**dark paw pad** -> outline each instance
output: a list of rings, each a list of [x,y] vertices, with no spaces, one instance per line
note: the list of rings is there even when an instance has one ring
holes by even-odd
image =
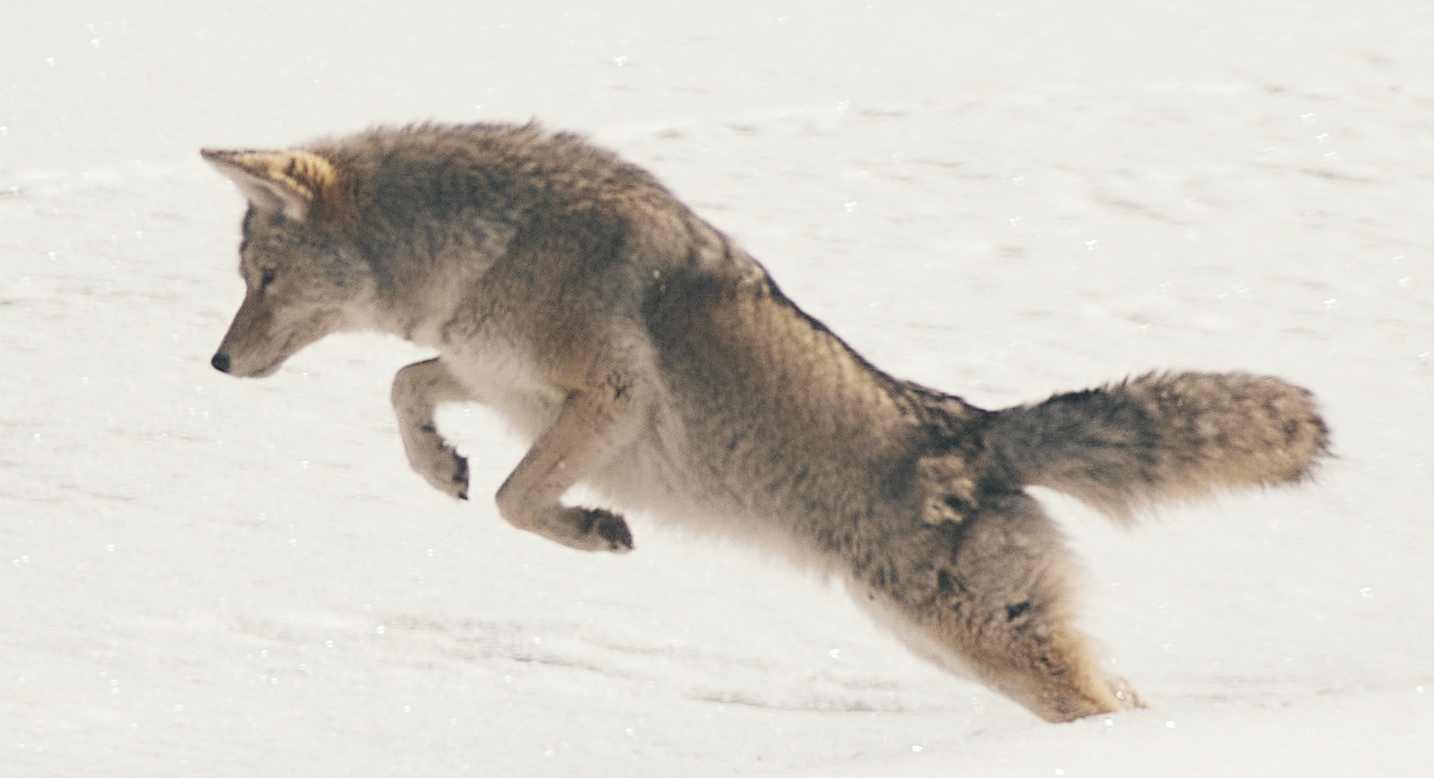
[[[594,533],[607,542],[610,551],[621,553],[631,551],[634,547],[631,533],[624,519],[607,511],[599,510],[590,510],[583,527],[584,534]]]
[[[457,497],[462,500],[467,500],[468,496],[467,491],[469,479],[469,468],[467,459],[464,457],[457,457],[458,467],[452,479],[455,484],[459,485],[460,489],[457,493]]]

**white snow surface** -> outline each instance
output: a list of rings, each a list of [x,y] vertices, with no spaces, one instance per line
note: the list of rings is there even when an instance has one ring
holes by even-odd
[[[1422,1],[1326,0],[851,2],[433,2],[15,2],[0,30],[0,776],[1409,776],[1434,774],[1434,443],[1434,264],[1434,9]],[[424,352],[383,336],[336,336],[306,349],[268,380],[234,380],[206,364],[243,292],[234,270],[241,197],[198,158],[198,147],[278,147],[387,122],[528,120],[586,134],[643,165],[765,263],[788,294],[882,368],[997,408],[1158,368],[1275,373],[1315,391],[1333,428],[1336,453],[1316,483],[1171,508],[1127,533],[1059,495],[1042,494],[1088,569],[1083,624],[1101,642],[1103,659],[1150,699],[1149,710],[1049,726],[998,695],[921,663],[859,613],[842,591],[751,550],[632,519],[638,550],[629,556],[582,555],[505,525],[487,498],[522,454],[521,443],[482,408],[448,408],[439,418],[472,461],[472,502],[456,504],[408,471],[386,396],[392,373]]]

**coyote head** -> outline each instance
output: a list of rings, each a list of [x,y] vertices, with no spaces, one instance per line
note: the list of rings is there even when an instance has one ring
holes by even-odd
[[[372,300],[374,287],[371,271],[353,242],[344,236],[353,199],[344,186],[339,170],[328,160],[310,151],[201,151],[202,156],[238,185],[251,203],[243,222],[240,273],[246,284],[246,296],[211,363],[219,371],[243,377],[262,377],[273,373],[293,353],[331,332],[362,326],[361,315]]]

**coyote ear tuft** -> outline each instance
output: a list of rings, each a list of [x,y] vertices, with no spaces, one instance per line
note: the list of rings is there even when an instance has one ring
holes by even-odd
[[[238,185],[252,204],[258,209],[283,213],[286,218],[305,222],[318,207],[337,211],[342,197],[338,171],[330,161],[314,153],[302,150],[284,151],[222,150],[202,149],[200,155]]]

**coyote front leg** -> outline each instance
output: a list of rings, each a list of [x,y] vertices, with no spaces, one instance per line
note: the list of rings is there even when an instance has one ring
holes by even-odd
[[[400,431],[410,466],[436,488],[457,499],[467,499],[468,477],[468,462],[437,432],[433,416],[435,407],[440,403],[475,399],[451,374],[437,357],[407,366],[398,372],[393,383],[391,398],[398,418]]]
[[[558,500],[574,483],[598,471],[639,432],[647,414],[649,401],[644,390],[620,372],[614,372],[588,388],[571,392],[563,402],[553,423],[544,430],[496,494],[500,514],[513,525],[579,550],[625,553],[633,548],[632,536],[623,518],[606,510],[563,505]]]

